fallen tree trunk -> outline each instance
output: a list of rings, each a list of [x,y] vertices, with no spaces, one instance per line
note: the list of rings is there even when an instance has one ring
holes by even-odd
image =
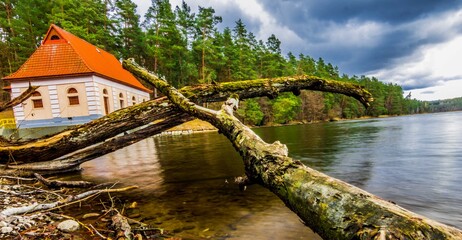
[[[126,131],[166,117],[176,113],[175,107],[169,105],[167,101],[161,99],[146,102],[119,110],[88,123],[70,129],[54,135],[28,141],[20,141],[16,142],[6,141],[0,142],[0,164],[17,165],[27,163],[33,163],[52,160],[75,151],[106,140]],[[192,99],[198,102],[222,101],[232,94],[240,95],[241,99],[262,96],[275,96],[280,92],[287,91],[298,92],[302,90],[311,90],[330,91],[344,94],[358,99],[366,106],[372,99],[370,93],[360,86],[346,83],[307,76],[291,77],[245,81],[234,83],[225,83],[213,85],[203,85],[183,88],[181,91]]]
[[[152,74],[146,71],[131,61],[124,61],[123,66],[138,77],[151,82],[176,105],[183,111],[211,123],[230,140],[243,159],[247,176],[250,180],[258,183],[272,191],[313,230],[325,239],[462,239],[462,231],[437,222],[411,212],[342,181],[328,176],[305,166],[299,161],[289,158],[286,146],[278,142],[271,144],[266,143],[251,130],[232,115],[233,109],[237,107],[237,99],[228,100],[218,112],[196,105],[172,87]]]
[[[168,129],[193,119],[194,118],[185,113],[177,112],[168,116],[160,121],[145,127],[132,133],[122,135],[106,141],[100,144],[88,148],[66,157],[55,159],[55,160],[15,165],[9,165],[7,169],[1,170],[2,174],[7,174],[19,176],[32,176],[34,173],[47,174],[63,173],[69,171],[74,171],[79,169],[81,164],[96,158],[130,145],[146,138],[160,133]]]
[[[19,164],[52,160],[78,150],[104,141],[126,131],[142,126],[154,121],[165,118],[176,113],[175,108],[169,104],[165,99],[159,99],[146,102],[116,111],[108,115],[85,124],[74,127],[70,129],[51,136],[47,136],[43,138],[19,142],[4,142],[0,143],[0,164],[4,164],[15,165]]]
[[[283,77],[268,79],[261,79],[232,82],[226,82],[212,85],[206,84],[195,86],[187,86],[178,91],[191,101],[196,103],[207,102],[215,102],[226,101],[231,94],[237,95],[239,99],[245,99],[266,96],[272,99],[276,97],[281,92],[292,92],[296,95],[299,95],[301,90],[311,90],[335,93],[338,93],[355,98],[367,107],[372,100],[372,96],[364,87],[346,82],[342,82],[324,79],[315,76],[301,75],[299,76]]]

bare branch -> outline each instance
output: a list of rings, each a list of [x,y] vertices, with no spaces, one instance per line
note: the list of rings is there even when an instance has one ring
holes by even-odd
[[[29,88],[19,96],[13,99],[0,107],[0,112],[19,104],[23,102],[29,98],[35,90],[39,88],[39,86],[29,86]]]

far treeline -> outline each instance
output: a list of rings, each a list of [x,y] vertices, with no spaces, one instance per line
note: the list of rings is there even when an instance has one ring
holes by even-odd
[[[314,121],[338,118],[355,118],[364,116],[397,115],[427,112],[431,110],[429,103],[403,98],[403,88],[397,84],[384,83],[373,77],[340,75],[338,67],[326,62],[321,58],[315,59],[302,53],[297,56],[290,52],[284,57],[281,51],[281,41],[273,34],[265,41],[256,38],[254,34],[248,31],[242,20],[237,20],[233,28],[225,28],[222,32],[216,27],[222,20],[211,7],[201,7],[195,12],[184,2],[173,9],[168,0],[153,0],[142,22],[136,12],[136,5],[130,0],[100,0],[86,1],[64,0],[5,0],[0,3],[0,77],[5,76],[17,70],[39,45],[50,24],[53,23],[93,44],[106,50],[123,59],[133,57],[146,68],[163,76],[175,87],[196,84],[266,78],[306,74],[363,85],[373,94],[375,100],[367,110],[361,106],[359,102],[346,96],[329,93],[302,91],[297,97],[292,93],[284,93],[273,99],[263,98],[250,99],[243,102],[238,114],[247,124],[258,125],[296,121]]]

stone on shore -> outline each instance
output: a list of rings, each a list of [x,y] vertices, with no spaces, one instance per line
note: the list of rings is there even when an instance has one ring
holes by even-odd
[[[73,220],[66,220],[58,224],[57,228],[61,231],[67,233],[73,232],[79,229],[80,226],[79,223]]]

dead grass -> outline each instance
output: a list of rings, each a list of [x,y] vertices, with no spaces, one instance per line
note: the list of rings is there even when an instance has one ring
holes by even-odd
[[[195,131],[212,130],[216,130],[215,126],[214,128],[210,123],[197,119],[193,119],[195,120],[190,121],[172,128],[167,131],[182,131],[191,130]]]

